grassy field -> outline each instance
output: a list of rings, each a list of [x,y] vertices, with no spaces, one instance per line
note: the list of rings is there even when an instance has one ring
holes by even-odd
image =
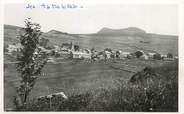
[[[168,62],[160,61],[148,61],[133,59],[131,60],[120,60],[104,62],[105,61],[97,62],[88,62],[80,60],[79,61],[73,60],[65,60],[61,63],[57,64],[53,64],[49,63],[44,67],[43,71],[42,76],[38,79],[34,89],[32,91],[30,97],[30,99],[40,96],[62,91],[66,93],[67,96],[70,96],[72,94],[86,93],[85,92],[90,90],[90,91],[102,88],[106,89],[115,88],[117,80],[121,80],[128,81],[134,73],[141,70],[146,66],[151,66],[153,67],[160,66],[167,63]],[[4,86],[5,108],[11,107],[13,106],[12,101],[15,94],[15,88],[19,83],[20,78],[15,68],[15,64],[5,64],[4,67]],[[122,69],[116,69],[117,67]]]
[[[165,65],[160,71],[160,67],[169,62],[167,61],[156,61],[148,60],[148,61],[136,59],[128,59],[124,60],[109,61],[105,62],[104,61],[96,62],[69,60],[64,60],[59,63],[53,64],[49,63],[44,67],[43,72],[40,78],[38,79],[36,84],[30,95],[30,99],[40,96],[62,91],[68,96],[79,94],[85,94],[86,92],[98,90],[110,90],[117,87],[117,80],[123,80],[124,83],[128,82],[135,73],[141,71],[146,67],[150,67],[154,68],[158,70],[160,74],[166,76],[172,74],[173,72],[168,72],[168,68],[165,69]],[[41,37],[48,39],[54,44],[60,45],[67,42],[68,43],[73,42],[73,44],[78,44],[82,49],[89,48],[94,48],[99,51],[105,48],[110,48],[114,50],[118,50],[134,52],[141,49],[142,50],[151,52],[152,51],[156,51],[162,54],[166,54],[169,52],[174,55],[178,55],[178,40],[177,36],[171,36],[151,34],[146,34],[146,36],[124,35],[120,35],[88,34],[71,34],[61,33],[49,32],[47,33],[43,33]],[[4,101],[5,109],[13,107],[13,97],[16,93],[15,88],[19,85],[20,79],[19,74],[17,73],[15,64],[8,64],[6,63],[15,60],[10,56],[5,55],[4,60]],[[20,27],[13,26],[9,25],[4,25],[4,44],[9,44],[18,43],[18,40],[16,39],[17,31]],[[113,101],[114,94],[119,94],[118,91],[122,92],[121,94],[127,94],[126,97],[135,92],[142,94],[140,90],[133,89],[128,90],[122,86],[123,89],[115,91],[112,96],[107,92],[102,92],[102,96],[107,94],[111,96],[112,103]],[[94,100],[91,107],[96,106],[97,109],[100,104],[94,105],[97,102],[101,100],[101,97],[97,98],[94,98],[95,102]],[[133,109],[135,108],[130,106],[137,100],[134,99],[129,102],[127,106]],[[103,100],[110,103],[109,96]],[[177,96],[173,90],[173,93],[168,95],[175,95],[177,99]],[[176,75],[177,70],[174,68],[174,75]],[[149,43],[143,43],[139,41],[145,41]],[[174,98],[173,100],[174,104],[176,100]],[[103,107],[105,103],[100,105]],[[165,82],[167,86],[167,81],[165,81]],[[128,92],[124,93],[124,90]],[[137,98],[136,94],[134,98]],[[76,100],[71,97],[74,101]],[[108,109],[108,105],[107,108],[102,110]],[[121,110],[120,108],[116,110]],[[121,109],[126,112],[126,110]],[[101,91],[99,94],[101,95]]]

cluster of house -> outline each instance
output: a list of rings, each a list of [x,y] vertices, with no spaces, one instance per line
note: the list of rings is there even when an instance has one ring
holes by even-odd
[[[16,43],[18,44],[12,44],[6,45],[5,49],[6,51],[5,50],[6,54],[12,55],[20,50],[22,47],[20,43]]]
[[[67,44],[69,43],[65,43],[61,46],[59,46],[55,45],[53,49],[45,49],[44,47],[40,46],[39,47],[43,52],[50,56],[50,61],[52,61],[53,56],[65,59],[65,58],[78,59],[84,59],[101,60],[111,59],[115,58],[124,59],[130,58],[128,59],[134,58],[138,58],[146,60],[155,59],[170,60],[174,60],[179,58],[176,56],[170,55],[170,56],[167,54],[165,55],[154,52],[145,52],[142,50],[138,50],[138,51],[133,53],[129,52],[125,52],[120,50],[116,51],[112,50],[107,48],[101,51],[97,51],[93,49],[81,49],[75,45],[71,44],[73,43]],[[8,53],[10,54],[15,51],[18,51],[21,47],[21,45],[19,44],[15,44],[13,45],[8,45]]]

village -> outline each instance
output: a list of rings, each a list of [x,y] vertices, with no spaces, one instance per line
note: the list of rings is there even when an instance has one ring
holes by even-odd
[[[90,49],[81,49],[79,45],[76,45],[71,42],[69,43],[62,43],[62,46],[54,45],[51,47],[40,46],[39,44],[38,49],[38,51],[40,51],[48,56],[48,62],[52,63],[56,63],[59,60],[69,59],[73,59],[88,60],[92,62],[93,61],[109,60],[116,59],[121,59],[121,60],[137,58],[143,60],[155,60],[172,61],[178,59],[178,56],[174,56],[172,53],[162,54],[159,53],[154,51],[150,52],[145,51],[141,50],[138,50],[134,52],[131,52],[119,50],[114,50],[107,48],[101,51],[96,51],[94,48]],[[16,57],[21,48],[21,44],[10,44],[6,46],[5,50],[5,54]],[[36,51],[35,54],[37,54]]]
[[[148,52],[141,50],[136,50],[135,52],[131,52],[119,50],[114,50],[107,48],[101,51],[97,51],[93,48],[91,49],[81,49],[79,45],[73,44],[72,42],[68,43],[63,43],[61,46],[55,45],[51,47],[41,46],[39,44],[38,49],[34,54],[38,54],[37,51],[41,51],[40,52],[45,54],[49,57],[47,62],[51,64],[58,64],[58,65],[63,62],[60,61],[75,60],[80,60],[84,62],[89,62],[89,67],[92,61],[93,62],[99,62],[103,61],[103,62],[107,63],[112,60],[121,60],[112,64],[108,65],[106,65],[115,70],[120,70],[123,72],[128,72],[131,74],[135,74],[142,69],[146,68],[140,64],[136,65],[132,64],[127,61],[132,61],[136,62],[140,60],[147,61],[153,61],[153,62],[157,60],[164,61],[173,61],[178,59],[178,56],[175,56],[170,53],[164,54],[160,54],[156,52]],[[53,99],[55,99],[68,100],[67,94],[66,96],[64,92],[54,92],[45,95],[43,94],[37,96],[36,98],[38,102],[45,102],[46,99],[50,104]],[[15,59],[17,55],[22,47],[20,44],[11,44],[5,47],[7,47],[5,53],[6,55],[13,56]],[[49,78],[53,77],[47,72],[48,73],[43,73],[44,77],[41,77],[45,79]],[[67,62],[65,63],[64,63],[66,68],[68,68],[69,67]],[[123,61],[128,63],[122,63]],[[100,66],[102,66],[99,64],[95,64]],[[62,71],[62,67],[60,70]],[[154,63],[157,64],[158,66],[158,63]],[[164,62],[159,62],[162,63]]]
[[[136,3],[118,2],[114,0],[110,2],[85,2],[81,1],[77,2],[67,1],[57,2],[26,2],[22,3],[6,2],[4,0],[2,8],[2,42],[3,48],[2,83],[2,110],[5,112],[96,112],[180,112],[179,87],[181,65],[181,61],[179,47],[181,35],[179,31],[182,19],[178,16],[181,12],[180,2],[168,2],[161,2],[163,3],[137,1]]]

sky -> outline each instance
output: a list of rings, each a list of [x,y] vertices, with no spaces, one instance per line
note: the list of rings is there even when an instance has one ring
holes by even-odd
[[[25,7],[29,4],[6,4],[4,7],[4,23],[11,25],[24,26],[24,18],[31,17],[33,22],[39,23],[42,27],[42,32],[46,32],[53,29],[58,30],[63,32],[83,34],[84,33],[94,33],[98,31],[104,27],[115,29],[120,29],[130,27],[137,27],[146,31],[150,33],[164,34],[173,35],[178,35],[178,9],[177,5],[171,4],[98,4],[94,5],[84,4],[75,4],[78,8],[70,8],[62,9],[64,8],[56,9],[51,8],[46,10],[41,4],[30,4],[36,7],[32,9]],[[54,4],[60,6],[65,4]],[[44,4],[47,5],[52,5],[50,4]]]

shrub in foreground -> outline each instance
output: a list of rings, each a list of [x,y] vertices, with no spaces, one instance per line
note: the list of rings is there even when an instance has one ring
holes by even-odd
[[[118,112],[116,111],[131,112],[178,112],[178,86],[177,69],[177,65],[173,66],[167,65],[167,66],[156,68],[151,68],[145,69],[137,75],[138,78],[132,82],[126,82],[122,80],[117,80],[115,84],[117,88],[102,89],[98,89],[88,92],[69,96],[67,100],[57,98],[50,102],[47,98],[40,102],[36,100],[32,103],[28,104],[25,110],[30,111],[113,111]],[[164,71],[167,70],[167,72]]]

